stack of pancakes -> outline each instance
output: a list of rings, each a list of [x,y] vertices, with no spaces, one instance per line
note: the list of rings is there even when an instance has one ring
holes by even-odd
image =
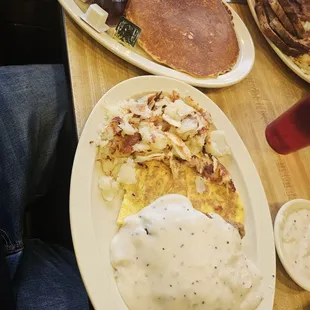
[[[298,57],[305,54],[309,54],[310,50],[310,0],[257,0],[255,8],[259,21],[262,32],[286,55],[294,57]]]
[[[238,58],[239,54],[239,47],[234,29],[230,12],[226,5],[220,0],[189,0],[185,1],[175,0],[129,0],[126,12],[126,18],[141,28],[142,32],[139,41],[140,46],[156,61],[178,70],[197,77],[215,77],[231,70]]]

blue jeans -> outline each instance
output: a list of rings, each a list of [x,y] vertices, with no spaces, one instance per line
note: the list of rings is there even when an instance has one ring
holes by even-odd
[[[65,119],[68,105],[66,84],[62,65],[37,65],[35,66],[22,66],[0,67],[0,236],[4,244],[4,249],[9,270],[12,280],[16,303],[16,308],[21,310],[88,309],[88,300],[73,253],[57,245],[48,245],[39,240],[23,240],[23,227],[25,207],[38,196],[43,195],[46,191],[48,177],[51,173],[55,150],[59,135]]]

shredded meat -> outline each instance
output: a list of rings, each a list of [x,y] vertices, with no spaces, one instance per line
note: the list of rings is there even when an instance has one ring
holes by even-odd
[[[229,181],[229,185],[234,193],[235,191],[236,193],[236,189],[234,184],[232,180]]]
[[[178,92],[174,90],[173,89],[172,94],[168,94],[168,96],[172,102],[174,102],[179,99],[180,99],[180,96]]]
[[[203,170],[202,175],[202,176],[206,178],[210,178],[214,172],[214,168],[213,164],[208,164],[210,165],[206,165]]]
[[[114,117],[111,121],[110,125],[115,135],[118,131],[119,131],[119,129],[118,125],[120,125],[122,121],[122,119],[121,118],[117,116],[118,117]]]
[[[119,147],[119,151],[122,153],[130,154],[134,152],[133,147],[134,145],[142,140],[141,134],[136,132],[134,135],[126,135],[120,139]]]
[[[223,210],[223,207],[219,205],[220,206],[215,206],[214,209],[216,212],[219,212]]]

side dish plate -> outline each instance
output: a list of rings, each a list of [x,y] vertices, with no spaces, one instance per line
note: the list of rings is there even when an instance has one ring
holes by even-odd
[[[137,48],[129,49],[119,43],[106,33],[99,33],[81,19],[81,15],[84,13],[74,0],[58,0],[64,9],[76,23],[92,37],[109,50],[118,56],[130,63],[150,73],[174,78],[178,79],[194,86],[209,88],[218,88],[233,85],[245,78],[251,70],[253,66],[255,57],[255,52],[253,42],[248,30],[236,12],[230,7],[233,17],[233,21],[238,40],[240,51],[239,59],[231,71],[216,78],[197,78],[181,72],[171,69],[156,62],[140,49]],[[75,0],[81,2],[81,6],[83,8],[81,0]]]
[[[309,83],[310,83],[310,75],[305,74],[290,58],[290,57],[281,52],[281,50],[276,47],[266,36],[264,36],[265,38],[272,48],[284,63],[296,74],[304,80]],[[248,0],[248,3],[250,10],[257,25],[259,28],[259,23],[255,10],[255,0]]]

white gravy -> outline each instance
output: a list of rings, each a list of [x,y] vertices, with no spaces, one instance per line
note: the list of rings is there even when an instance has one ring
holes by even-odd
[[[291,264],[300,277],[304,277],[310,280],[310,210],[305,209],[301,209],[288,215],[283,225],[283,230],[282,241],[284,253],[289,259]]]
[[[231,310],[256,309],[262,299],[261,288],[261,276],[254,264],[249,261],[242,251],[240,235],[236,229],[225,221],[218,215],[212,213],[211,218],[194,209],[186,197],[179,195],[166,195],[156,200],[149,206],[143,209],[137,214],[126,218],[124,224],[112,241],[110,246],[111,262],[115,270],[116,281],[121,295],[130,310],[186,310],[191,309],[200,310],[204,309],[213,310]]]

